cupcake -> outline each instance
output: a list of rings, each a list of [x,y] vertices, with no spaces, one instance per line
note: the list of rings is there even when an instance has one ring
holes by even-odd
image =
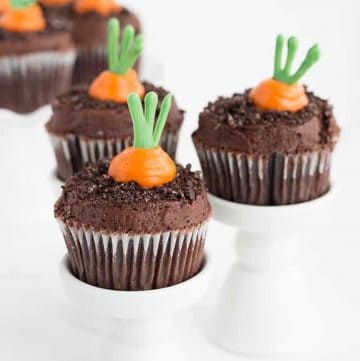
[[[124,149],[131,146],[133,134],[132,122],[126,102],[128,95],[132,92],[136,92],[140,97],[144,97],[145,92],[154,91],[162,101],[165,96],[166,91],[147,82],[141,83],[136,72],[132,67],[141,53],[142,45],[142,37],[138,34],[135,38],[134,29],[131,25],[126,26],[123,32],[121,45],[119,50],[119,37],[120,27],[117,19],[112,19],[109,23],[108,52],[109,70],[103,71],[93,82],[90,86],[75,87],[55,100],[53,104],[53,114],[46,127],[52,141],[57,162],[57,174],[60,179],[65,180],[83,168],[86,163],[94,163],[103,158],[111,158]],[[164,150],[174,159],[176,150],[179,131],[183,121],[184,113],[173,100],[168,119],[160,143]],[[156,111],[160,111],[159,107]]]
[[[204,258],[204,243],[210,211],[206,188],[198,172],[192,172],[190,167],[176,166],[170,157],[158,145],[171,105],[171,95],[164,98],[156,124],[155,119],[158,98],[155,92],[146,94],[144,113],[141,98],[136,94],[130,95],[128,103],[134,126],[134,146],[126,149],[111,160],[102,160],[83,169],[66,182],[61,196],[55,206],[55,216],[60,225],[66,244],[73,274],[81,280],[92,285],[109,289],[135,291],[161,288],[177,284],[190,278],[200,271]]]
[[[40,4],[42,7],[46,18],[51,20],[54,22],[59,21],[64,22],[64,21],[69,23],[69,26],[71,26],[72,8],[72,0],[40,0]]]
[[[71,37],[71,33],[66,29],[45,20],[41,8],[32,0],[11,0],[10,8],[0,16],[0,87],[7,90],[0,93],[0,108],[6,108],[19,113],[28,113],[50,102],[58,95],[68,89],[71,83],[72,72],[75,59],[75,52]]]
[[[73,39],[77,48],[77,57],[73,79],[73,84],[89,84],[99,73],[107,68],[107,56],[106,45],[107,23],[111,17],[115,17],[120,21],[121,26],[132,25],[136,33],[140,33],[140,23],[137,17],[127,9],[121,6],[114,0],[75,0],[72,13],[73,31]],[[137,70],[137,63],[135,67]]]
[[[325,100],[315,95],[298,82],[311,66],[318,61],[320,54],[317,44],[309,50],[305,59],[296,72],[291,73],[292,65],[298,45],[297,38],[291,37],[288,41],[288,52],[285,67],[281,66],[284,38],[279,34],[276,43],[275,69],[273,78],[264,81],[254,88],[228,98],[221,97],[208,105],[200,115],[198,129],[194,132],[192,137],[200,159],[206,182],[210,192],[219,197],[236,202],[257,205],[278,205],[293,204],[312,200],[327,193],[330,187],[330,164],[331,156],[338,139],[340,131],[333,114],[332,106]]]

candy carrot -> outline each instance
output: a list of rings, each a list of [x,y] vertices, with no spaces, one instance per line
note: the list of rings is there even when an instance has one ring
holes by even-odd
[[[46,26],[46,23],[40,6],[36,4],[36,0],[10,0],[10,8],[1,16],[0,21],[0,28],[4,29],[11,32],[36,32],[44,30]]]
[[[74,10],[78,13],[82,13],[95,12],[101,15],[106,16],[112,14],[117,14],[121,12],[122,8],[116,1],[112,0],[76,0],[74,4]]]
[[[284,44],[284,36],[278,35],[276,42],[275,63],[275,67],[273,78],[264,81],[251,91],[250,96],[255,105],[259,108],[265,110],[286,111],[295,112],[304,108],[308,103],[308,99],[303,85],[297,83],[303,76],[320,58],[320,50],[317,44],[310,48],[303,62],[295,73],[291,76],[291,70],[298,46],[298,40],[294,37],[290,37],[288,41],[288,52],[285,67],[281,68],[282,55]]]
[[[176,166],[167,153],[162,150],[158,145],[171,107],[171,96],[169,93],[163,100],[157,122],[155,123],[155,117],[158,101],[157,93],[151,92],[146,95],[144,100],[145,106],[145,111],[144,113],[140,97],[134,93],[129,96],[128,104],[134,128],[134,138],[133,147],[127,148],[113,159],[108,170],[108,174],[117,182],[129,182],[133,181],[145,188],[152,188],[161,186],[172,181],[176,175]]]
[[[108,59],[108,70],[103,72],[94,80],[89,89],[89,95],[97,99],[117,102],[125,104],[130,93],[136,93],[143,98],[145,91],[143,86],[139,80],[136,71],[132,69],[142,50],[143,46],[143,39],[141,35],[135,36],[135,31],[133,27],[129,25],[125,27],[122,36],[120,50],[119,47],[120,23],[117,19],[113,18],[109,21],[108,28],[108,43],[107,47]]]
[[[9,8],[10,10],[10,7],[9,0],[0,0],[0,14],[8,10]]]
[[[65,6],[71,4],[72,0],[40,0],[41,4],[48,7],[58,7]]]

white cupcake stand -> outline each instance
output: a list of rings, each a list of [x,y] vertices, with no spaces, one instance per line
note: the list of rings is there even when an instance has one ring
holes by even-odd
[[[211,268],[208,257],[199,274],[187,281],[171,287],[157,290],[130,292],[107,290],[91,286],[78,280],[70,271],[68,258],[64,257],[60,266],[60,272],[66,295],[76,311],[74,315],[77,326],[82,324],[84,328],[94,328],[104,339],[101,354],[98,359],[122,361],[168,361],[170,356],[175,354],[178,360],[187,360],[185,352],[186,346],[178,342],[180,338],[176,336],[177,330],[173,316],[183,310],[197,303],[205,294],[210,278],[209,272]],[[179,354],[184,351],[184,355]]]
[[[214,218],[223,223],[237,228],[236,247],[237,261],[231,268],[224,283],[217,306],[207,329],[214,331],[209,334],[214,342],[228,350],[246,355],[257,356],[271,356],[282,354],[307,352],[320,345],[323,334],[322,328],[323,323],[319,317],[319,309],[308,287],[298,250],[303,236],[318,227],[323,227],[330,222],[328,207],[334,207],[333,201],[334,196],[332,191],[317,200],[296,205],[268,207],[244,205],[230,202],[210,195]]]

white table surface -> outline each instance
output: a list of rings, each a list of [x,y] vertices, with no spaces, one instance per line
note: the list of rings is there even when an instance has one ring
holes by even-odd
[[[0,111],[0,198],[1,204],[0,235],[0,361],[39,361],[106,360],[106,353],[98,336],[75,324],[64,298],[58,272],[58,265],[65,251],[65,246],[52,215],[52,209],[55,198],[50,175],[55,166],[52,151],[43,127],[50,114],[50,108],[44,108],[26,118]],[[360,266],[360,241],[358,219],[360,172],[360,163],[356,160],[360,150],[360,128],[356,126],[357,106],[348,106],[355,103],[355,86],[349,77],[339,77],[339,82],[354,96],[351,100],[328,81],[327,74],[340,58],[336,53],[337,43],[328,42],[326,32],[315,26],[316,19],[313,15],[309,20],[314,27],[314,33],[325,42],[326,50],[334,59],[325,61],[319,78],[313,70],[314,86],[339,105],[337,112],[344,129],[336,156],[333,178],[337,193],[336,207],[338,218],[331,227],[303,241],[302,259],[314,292],[314,297],[324,305],[322,316],[328,330],[326,341],[319,346],[319,350],[299,359],[313,361],[360,360],[360,288],[359,284]],[[241,58],[231,60],[228,67],[223,67],[220,74],[210,86],[207,75],[223,58],[210,55],[206,40],[202,54],[208,61],[199,61],[199,55],[192,55],[198,75],[195,88],[178,68],[192,65],[174,52],[164,50],[163,41],[169,41],[169,36],[161,39],[161,26],[179,28],[172,34],[179,42],[181,33],[188,40],[199,17],[189,16],[189,28],[185,29],[177,16],[173,17],[174,24],[167,18],[162,19],[155,7],[177,14],[183,19],[189,8],[201,11],[199,2],[182,1],[183,7],[177,2],[163,3],[155,0],[152,6],[140,0],[133,4],[146,17],[152,16],[155,20],[146,20],[151,45],[157,55],[147,49],[148,61],[145,71],[149,78],[155,76],[173,89],[183,107],[188,110],[180,144],[179,158],[183,162],[193,162],[196,168],[198,164],[189,136],[196,125],[196,115],[203,105],[217,94],[228,94],[258,80],[257,70],[251,67],[252,62],[249,53],[244,61],[249,70],[237,69],[236,65]],[[199,307],[200,314],[206,317],[207,306],[213,304],[224,275],[233,259],[232,229],[212,221],[206,249],[213,258],[214,276],[210,293]],[[198,328],[198,312],[187,312],[179,320],[179,329],[184,331],[182,341],[189,355],[188,360],[243,360],[241,356],[234,356],[214,346]],[[199,31],[205,36],[207,26],[210,36],[218,34],[211,25],[218,10],[209,2],[208,17],[203,18]],[[301,33],[309,41],[313,40],[312,33],[295,21],[282,21],[282,26]],[[276,1],[272,11],[263,0],[262,5],[279,17],[292,11],[284,1]],[[327,23],[337,17],[338,3],[329,0]],[[329,38],[338,30],[344,35],[352,29],[352,23],[341,20],[348,26],[330,30]],[[228,9],[229,22],[224,22],[225,27],[235,21],[234,11]],[[248,4],[250,17],[256,12],[256,4]],[[199,39],[195,38],[188,46],[195,51]],[[239,2],[224,1],[227,7],[238,6]],[[240,27],[253,23],[245,16]],[[280,29],[272,28],[272,34],[266,34],[267,41]],[[158,55],[165,60],[166,66],[160,67]],[[234,75],[245,80],[238,84]],[[255,33],[255,37],[261,40],[261,33]],[[263,51],[254,49],[260,57]],[[266,17],[263,13],[260,18],[265,22]],[[352,42],[348,38],[344,48]],[[265,44],[268,52],[273,48]],[[171,355],[171,359],[176,361],[176,355]],[[260,63],[255,61],[254,67]]]

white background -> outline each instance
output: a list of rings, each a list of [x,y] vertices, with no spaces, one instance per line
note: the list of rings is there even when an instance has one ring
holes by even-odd
[[[128,0],[128,6],[139,13],[144,23],[146,44],[144,73],[149,80],[166,86],[174,92],[180,106],[188,110],[179,147],[179,160],[184,163],[190,162],[199,167],[190,139],[190,134],[196,127],[198,113],[205,104],[219,95],[228,95],[255,84],[272,74],[274,38],[278,32],[299,36],[302,55],[314,41],[320,43],[323,57],[306,78],[306,83],[319,94],[331,100],[343,132],[336,156],[333,177],[337,193],[336,205],[337,221],[318,235],[304,240],[301,258],[308,271],[315,298],[323,304],[328,336],[316,352],[301,360],[317,361],[360,360],[360,242],[358,222],[360,167],[357,157],[360,152],[359,103],[360,57],[359,26],[360,10],[357,0],[333,1],[243,0],[202,1]],[[58,264],[65,250],[60,234],[52,217],[52,208],[55,197],[50,175],[54,167],[52,152],[43,127],[50,114],[50,109],[46,108],[27,117],[20,117],[4,111],[0,113],[0,195],[1,207],[0,228],[0,361],[38,360],[96,360],[103,352],[93,336],[78,328],[69,319],[58,275]],[[233,260],[232,230],[213,222],[209,232],[208,250],[214,259],[215,274],[212,289],[215,294],[223,275]],[[210,344],[188,321],[185,341],[190,360],[239,360]],[[213,301],[210,295],[203,305]]]

